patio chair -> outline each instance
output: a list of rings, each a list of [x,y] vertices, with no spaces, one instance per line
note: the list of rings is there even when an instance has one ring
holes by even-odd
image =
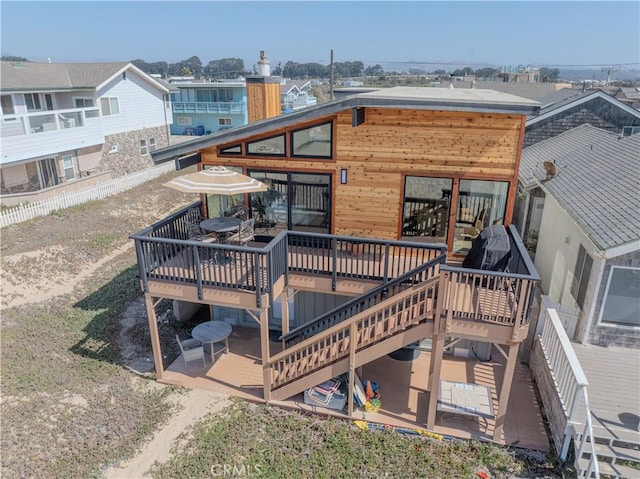
[[[203,367],[205,366],[205,362],[204,349],[200,342],[193,338],[182,340],[176,334],[176,341],[178,342],[186,367],[188,362],[194,360],[201,359],[203,363]]]
[[[186,220],[188,224],[194,224],[199,225],[202,220],[202,217],[201,213],[200,208],[196,207],[189,209],[186,215]]]
[[[249,219],[242,222],[238,230],[238,232],[230,236],[226,241],[231,244],[236,244],[244,246],[255,238],[254,230],[255,222],[255,218],[253,217]]]

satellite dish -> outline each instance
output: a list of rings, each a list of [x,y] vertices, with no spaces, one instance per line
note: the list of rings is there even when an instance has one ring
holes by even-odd
[[[544,160],[543,165],[546,171],[546,176],[545,181],[547,181],[556,176],[557,172],[556,166],[553,162],[545,161]]]

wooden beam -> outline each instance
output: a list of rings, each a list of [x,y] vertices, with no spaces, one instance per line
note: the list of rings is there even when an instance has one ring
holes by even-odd
[[[154,306],[153,297],[149,294],[145,292],[145,301],[147,312],[150,331],[151,341],[157,380],[163,379],[163,365],[162,356],[157,323],[157,319]]]
[[[262,308],[260,312],[260,328],[261,350],[263,372],[264,394],[264,398],[267,403],[271,400],[271,372],[270,363],[269,340],[268,308]]]
[[[289,316],[288,295],[288,291],[285,287],[282,292],[280,296],[281,301],[282,321],[281,327],[282,329],[282,335],[286,335],[289,331]]]
[[[433,346],[431,356],[429,378],[428,387],[430,394],[427,419],[427,429],[434,430],[437,407],[437,402],[440,384],[440,380],[444,348],[445,337],[442,335],[434,335],[432,343]]]
[[[498,401],[498,411],[496,416],[493,440],[496,441],[500,441],[503,429],[506,412],[516,363],[520,343],[513,343],[510,347],[501,390]]]
[[[354,407],[353,402],[355,375],[355,362],[357,335],[356,323],[352,323],[350,328],[349,347],[349,372],[348,395],[348,414],[349,418],[353,418],[353,409]]]

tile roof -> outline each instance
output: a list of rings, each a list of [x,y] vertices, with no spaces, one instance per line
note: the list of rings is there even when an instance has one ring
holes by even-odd
[[[0,65],[0,88],[4,91],[57,90],[67,90],[85,88],[95,88],[129,64],[128,62],[101,63],[46,63],[24,62],[10,62],[2,61]]]
[[[568,213],[587,233],[598,247],[604,250],[640,239],[640,137],[640,133],[625,137],[585,124],[523,149],[519,173],[522,183],[529,186],[538,184],[558,201]],[[543,164],[545,160],[556,164],[557,175],[545,181],[546,174]]]

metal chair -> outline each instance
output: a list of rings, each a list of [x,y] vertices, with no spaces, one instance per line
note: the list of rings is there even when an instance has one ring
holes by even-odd
[[[176,341],[178,342],[186,367],[188,362],[194,360],[201,359],[204,367],[205,363],[204,348],[200,342],[193,338],[182,340],[176,334]]]
[[[227,239],[227,243],[241,245],[245,247],[247,243],[255,238],[254,230],[255,222],[255,218],[253,217],[249,219],[242,222],[239,227],[238,232],[231,236]]]

